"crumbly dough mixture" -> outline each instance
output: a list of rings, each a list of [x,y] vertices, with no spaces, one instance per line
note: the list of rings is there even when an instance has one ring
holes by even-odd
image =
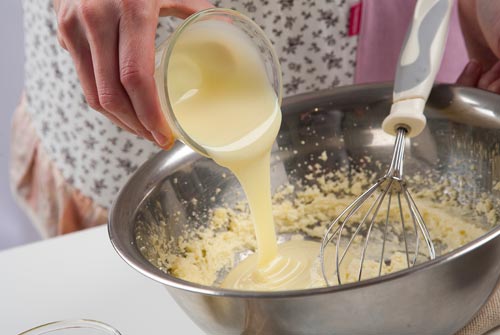
[[[164,271],[184,280],[210,286],[219,284],[224,277],[233,266],[256,248],[255,236],[246,203],[242,202],[233,208],[221,207],[213,209],[208,227],[198,229],[174,241],[167,238],[168,223],[164,221],[137,232],[136,241],[143,255],[154,265]],[[349,179],[345,170],[325,173],[319,163],[309,167],[311,173],[295,185],[284,185],[273,197],[273,207],[276,229],[281,238],[295,240],[322,238],[328,223],[339,215],[343,209],[375,181],[375,174],[365,172],[349,173]],[[474,205],[466,204],[448,180],[437,182],[417,175],[407,182],[436,247],[437,254],[442,254],[455,249],[481,236],[497,223],[497,213],[493,201],[484,195]],[[398,223],[399,211],[397,206],[393,205],[389,216],[392,221],[382,268],[383,274],[406,268],[407,261],[401,239],[402,228]],[[342,283],[357,280],[359,265],[358,250],[364,239],[359,235],[341,267]],[[379,263],[377,258],[367,257],[363,269],[363,279],[379,275]],[[382,234],[372,233],[370,248],[379,246]],[[315,286],[325,286],[318,262]],[[377,221],[384,221],[387,211],[382,205]],[[333,269],[330,285],[336,282]],[[405,222],[410,222],[409,213],[405,213]],[[425,251],[425,246],[421,245],[419,249],[421,253]],[[377,257],[381,251],[374,252]],[[420,257],[421,263],[426,257]]]

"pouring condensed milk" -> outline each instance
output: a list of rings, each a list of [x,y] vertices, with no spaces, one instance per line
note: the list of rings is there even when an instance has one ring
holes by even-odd
[[[292,241],[277,245],[272,210],[270,183],[270,153],[281,124],[280,98],[281,94],[281,80],[279,66],[270,43],[259,28],[253,22],[236,12],[224,9],[210,9],[199,13],[185,22],[174,36],[175,42],[167,46],[167,64],[164,71],[159,71],[156,77],[162,105],[169,123],[174,126],[174,132],[189,145],[231,171],[237,178],[242,186],[248,200],[257,241],[257,252],[241,262],[231,271],[222,283],[223,288],[254,290],[285,290],[305,288],[310,286],[314,266],[319,252],[319,243],[308,241]],[[270,57],[274,73],[274,86],[270,82],[263,53]],[[258,34],[266,46],[258,48],[253,39]],[[247,33],[250,27],[254,33]]]

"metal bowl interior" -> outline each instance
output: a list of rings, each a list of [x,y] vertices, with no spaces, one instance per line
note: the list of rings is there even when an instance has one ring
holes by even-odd
[[[159,153],[140,167],[120,192],[110,211],[109,230],[111,240],[116,250],[125,261],[139,272],[173,289],[206,296],[248,299],[281,299],[313,296],[359,290],[363,288],[390,285],[397,291],[399,281],[418,272],[425,274],[467,254],[472,254],[489,243],[498,243],[499,228],[494,227],[484,236],[454,251],[410,269],[357,283],[318,289],[269,293],[227,290],[188,282],[169,275],[159,270],[147,261],[138,249],[135,238],[138,222],[148,221],[154,227],[160,217],[169,222],[167,233],[174,238],[182,235],[185,230],[197,228],[215,207],[234,204],[244,198],[237,180],[230,173],[210,160],[195,153],[179,142],[171,151]],[[373,160],[364,167],[381,174],[387,165],[377,166],[375,162],[389,162],[393,149],[394,137],[384,133],[380,126],[390,108],[392,92],[391,84],[381,84],[340,88],[284,99],[282,127],[272,153],[272,184],[273,190],[286,183],[293,183],[309,173],[305,162],[326,152],[334,154],[325,163],[327,169],[335,170],[341,167],[356,170],[363,157],[369,155]],[[424,171],[433,171],[433,175],[453,181],[460,175],[463,181],[451,186],[460,189],[462,200],[473,206],[481,194],[487,194],[493,198],[499,197],[500,193],[495,187],[500,178],[500,113],[495,108],[500,102],[497,96],[480,90],[443,85],[434,88],[426,109],[428,124],[425,132],[410,141],[405,160],[405,174],[410,175]],[[493,269],[485,276],[481,299],[465,313],[460,321],[439,329],[458,329],[459,323],[463,325],[477,310],[491,292],[500,272],[500,266],[493,267],[483,258],[484,266]],[[224,329],[204,327],[210,331]],[[340,328],[351,331],[357,328]],[[191,308],[180,302],[185,309]],[[197,323],[204,326],[204,320]]]

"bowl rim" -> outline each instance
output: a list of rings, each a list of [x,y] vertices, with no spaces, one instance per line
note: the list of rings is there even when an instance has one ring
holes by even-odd
[[[298,290],[276,291],[252,291],[236,290],[198,284],[174,277],[160,270],[146,260],[137,248],[134,241],[122,241],[117,238],[118,234],[116,226],[121,224],[115,219],[115,210],[126,193],[130,192],[131,182],[134,175],[145,169],[157,159],[159,154],[142,165],[129,179],[119,192],[109,211],[108,220],[108,233],[112,246],[121,258],[131,267],[143,275],[170,288],[173,288],[205,295],[244,298],[278,298],[303,297],[351,290],[388,282],[406,277],[415,272],[422,271],[459,258],[496,238],[500,235],[500,225],[493,228],[483,235],[472,241],[456,249],[436,258],[396,272],[356,282],[333,286]],[[371,84],[355,85],[327,89],[309,93],[304,93],[283,99],[283,107],[307,99],[320,99],[343,93],[348,93],[354,89],[359,90],[381,89],[388,94],[392,94],[392,82]],[[479,91],[483,94],[488,92],[473,88],[463,87],[456,85],[441,84],[436,86],[463,89],[474,91]],[[139,262],[134,260],[135,255],[144,260],[145,266]],[[132,217],[135,217],[136,209]],[[175,146],[182,146],[181,143]]]

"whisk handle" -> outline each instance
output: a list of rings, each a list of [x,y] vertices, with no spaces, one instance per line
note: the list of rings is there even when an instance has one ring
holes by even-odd
[[[385,119],[382,126],[385,131],[394,135],[400,126],[404,126],[408,129],[407,136],[412,137],[416,136],[425,128],[426,120],[424,113],[424,108],[442,60],[448,31],[449,22],[453,0],[419,0],[416,5],[412,21],[407,33],[399,59],[396,74],[393,97],[393,103],[390,114]]]

